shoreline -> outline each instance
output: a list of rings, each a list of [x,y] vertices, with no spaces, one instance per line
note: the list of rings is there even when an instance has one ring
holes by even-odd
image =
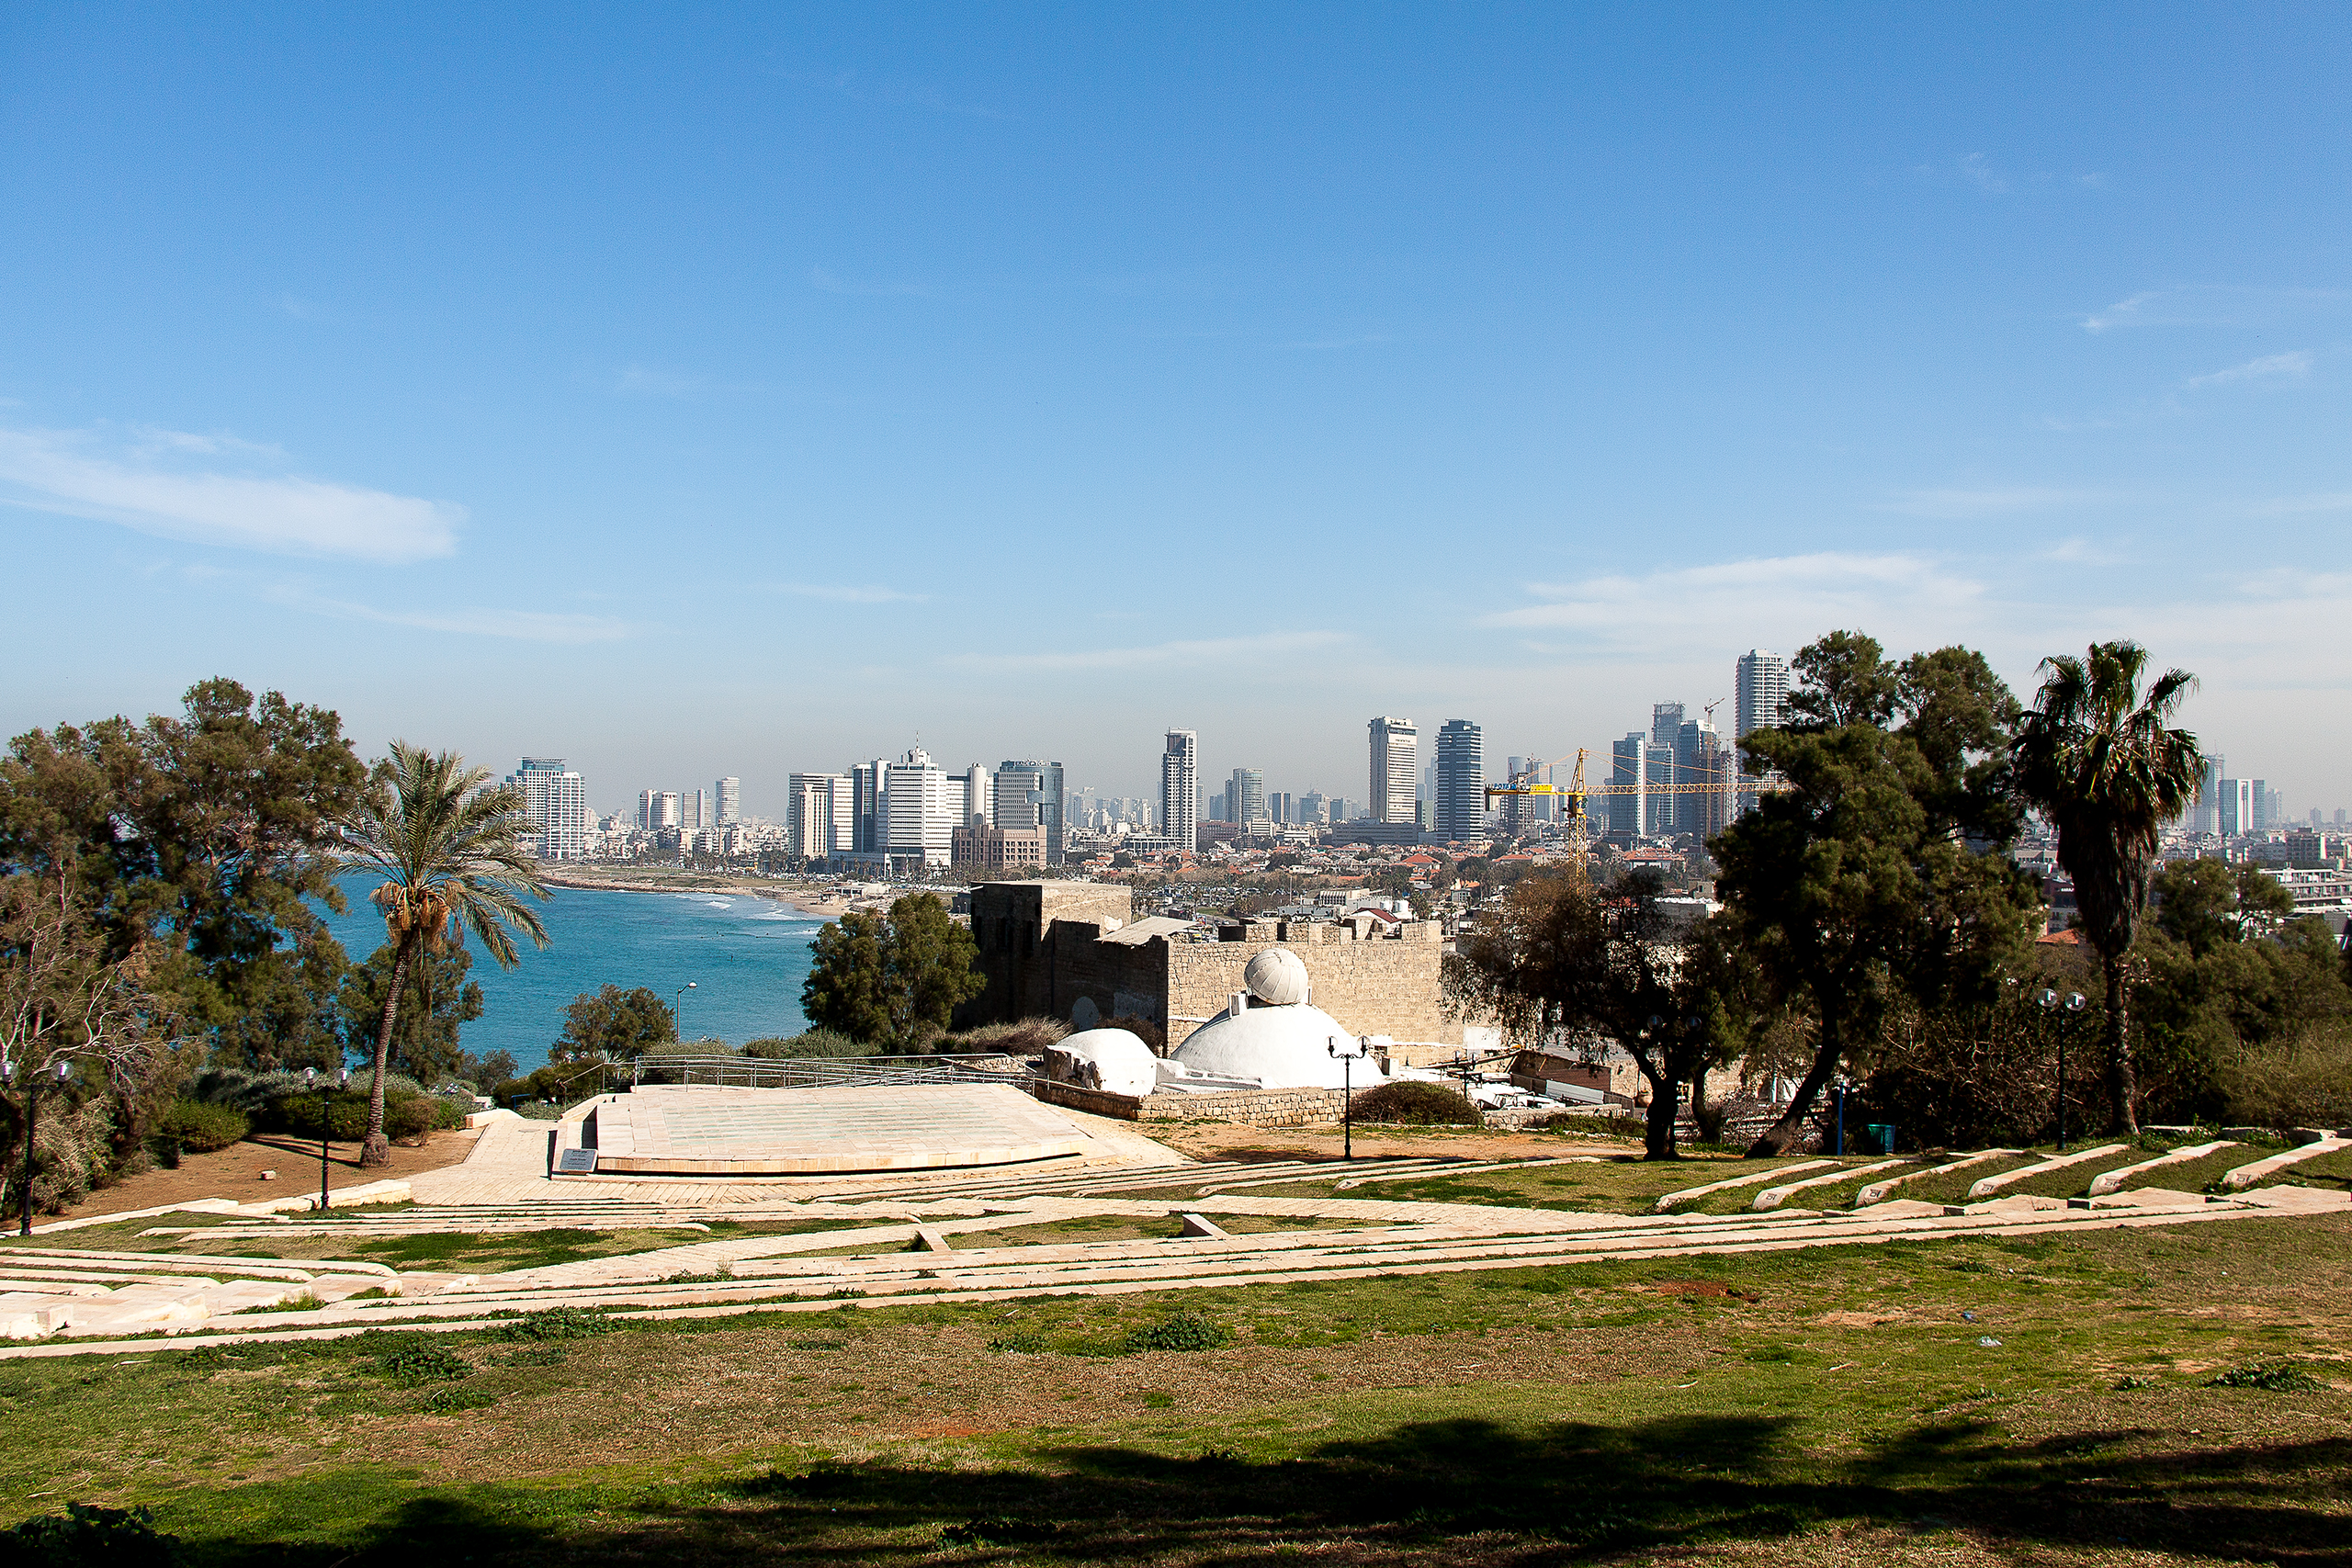
[[[852,907],[849,901],[819,896],[807,890],[781,887],[765,879],[731,876],[727,874],[645,870],[597,873],[569,866],[559,869],[542,865],[538,878],[549,886],[588,891],[633,891],[661,893],[699,892],[756,897],[785,904],[811,919],[833,920]]]

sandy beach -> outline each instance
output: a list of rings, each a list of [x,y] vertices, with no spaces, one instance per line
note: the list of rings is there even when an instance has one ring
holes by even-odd
[[[548,886],[591,890],[622,890],[668,893],[704,892],[757,897],[783,903],[813,919],[834,919],[854,906],[851,902],[817,888],[781,885],[770,879],[653,867],[608,868],[577,863],[560,866],[541,865],[539,875]]]

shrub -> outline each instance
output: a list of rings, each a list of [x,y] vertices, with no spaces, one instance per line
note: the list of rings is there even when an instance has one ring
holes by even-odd
[[[0,1555],[25,1568],[169,1568],[181,1562],[177,1538],[155,1531],[152,1511],[143,1507],[124,1511],[71,1502],[63,1514],[30,1518],[0,1534]]]
[[[1129,1353],[1154,1351],[1204,1351],[1222,1348],[1233,1338],[1229,1328],[1190,1309],[1182,1310],[1158,1324],[1141,1326],[1130,1331],[1122,1343],[1122,1349]]]
[[[1359,1121],[1410,1125],[1483,1125],[1482,1112],[1463,1092],[1448,1086],[1424,1081],[1407,1081],[1382,1085],[1355,1096],[1351,1104],[1351,1116]]]
[[[747,1057],[771,1059],[860,1056],[875,1054],[875,1047],[856,1041],[845,1034],[829,1029],[813,1029],[791,1037],[768,1037],[747,1042],[741,1053]]]
[[[566,1340],[598,1336],[615,1331],[619,1326],[605,1310],[593,1308],[558,1307],[516,1317],[499,1329],[494,1337],[503,1340],[541,1342]]]
[[[184,1151],[198,1153],[214,1152],[242,1141],[251,1130],[251,1120],[243,1111],[226,1105],[183,1098],[175,1101],[158,1121],[154,1132],[160,1136],[175,1140]]]
[[[2334,1127],[2352,1124],[2352,1029],[2333,1023],[2314,1026],[2288,1038],[2242,1049],[2215,1074],[2229,1123],[2280,1128],[2306,1124]]]
[[[939,1043],[939,1049],[953,1053],[1000,1053],[1011,1055],[1035,1055],[1072,1032],[1067,1021],[1048,1017],[1029,1017],[1008,1022],[983,1024],[961,1033],[948,1036]]]
[[[2324,1385],[2315,1378],[2290,1363],[2251,1364],[2231,1369],[2207,1381],[2205,1387],[2246,1388],[2282,1393],[2319,1392]]]
[[[471,1375],[472,1364],[440,1346],[407,1346],[369,1358],[368,1371],[399,1386],[413,1387],[431,1382],[451,1381]]]

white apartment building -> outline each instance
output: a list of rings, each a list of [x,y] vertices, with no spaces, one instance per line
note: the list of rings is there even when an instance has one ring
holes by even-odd
[[[882,792],[881,814],[886,825],[879,847],[891,863],[918,863],[925,866],[952,864],[953,831],[965,814],[967,780],[960,776],[952,778],[920,748],[914,748],[887,768]]]
[[[1160,780],[1160,823],[1163,833],[1183,852],[1193,852],[1197,843],[1199,799],[1198,739],[1196,731],[1172,729],[1166,732]]]
[[[521,792],[527,813],[538,829],[536,852],[540,859],[576,860],[585,858],[592,820],[586,802],[582,776],[568,768],[561,758],[522,758],[518,770],[504,780],[505,787]]]
[[[1410,719],[1384,716],[1369,720],[1371,817],[1374,821],[1408,824],[1415,821],[1418,778],[1418,729]]]
[[[741,819],[741,782],[739,777],[728,776],[718,779],[715,784],[716,823],[722,826],[738,822]]]
[[[790,776],[785,841],[786,853],[807,859],[822,859],[854,849],[855,797],[849,775],[842,773],[795,773]]]

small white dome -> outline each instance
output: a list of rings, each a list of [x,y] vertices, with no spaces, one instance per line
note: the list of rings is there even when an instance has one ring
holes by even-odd
[[[1306,1003],[1311,984],[1306,966],[1298,955],[1285,948],[1271,947],[1251,957],[1243,973],[1244,986],[1257,998],[1271,1005],[1284,1006]]]
[[[1047,1047],[1043,1055],[1047,1077],[1125,1095],[1140,1096],[1154,1092],[1158,1078],[1158,1059],[1140,1037],[1125,1029],[1102,1028],[1078,1032]]]
[[[1317,1007],[1302,1004],[1249,1008],[1238,1015],[1219,1016],[1193,1031],[1170,1055],[1190,1071],[1259,1081],[1268,1088],[1342,1088],[1343,1064],[1329,1054],[1330,1042],[1336,1038],[1344,1048],[1354,1049],[1355,1036]],[[1380,1080],[1376,1062],[1355,1062],[1346,1080],[1354,1087],[1367,1087]]]

